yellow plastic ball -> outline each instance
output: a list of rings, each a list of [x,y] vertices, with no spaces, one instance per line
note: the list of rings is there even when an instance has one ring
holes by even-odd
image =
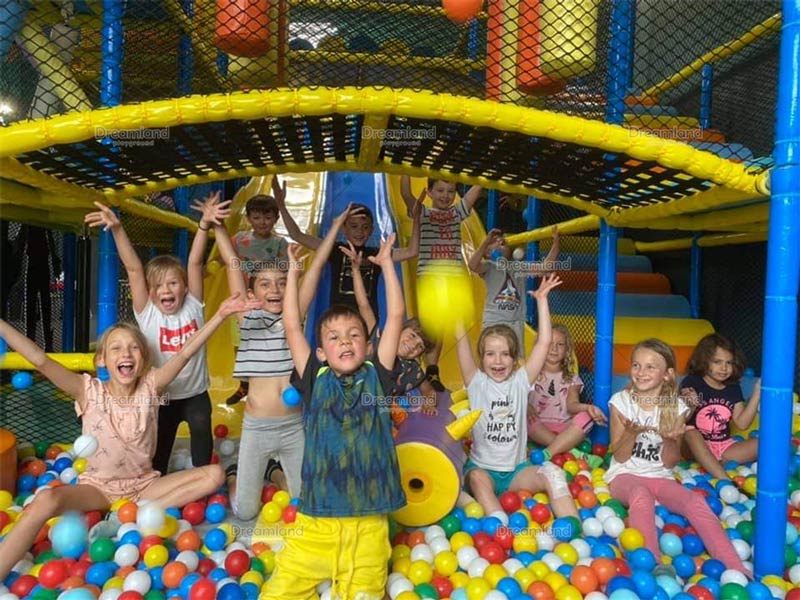
[[[454,533],[450,539],[450,545],[453,552],[456,552],[463,547],[468,546],[474,546],[474,541],[468,533],[461,531],[458,532]]]
[[[265,573],[270,574],[274,571],[275,567],[275,552],[271,550],[265,550],[258,555],[259,561],[260,559],[265,569]]]
[[[420,600],[420,596],[416,593],[412,591],[403,591],[397,596],[395,600]]]
[[[103,591],[111,589],[122,589],[124,584],[124,578],[117,576],[115,576],[108,579],[103,586]]]
[[[402,558],[397,560],[392,563],[392,572],[401,573],[407,576],[409,572],[411,564],[410,558]]]
[[[491,587],[486,579],[480,577],[478,578],[471,578],[466,587],[466,593],[468,600],[482,600],[491,589]]]
[[[217,528],[223,531],[226,535],[226,546],[234,542],[236,538],[236,532],[233,525],[230,523],[222,523],[217,525]]]
[[[775,575],[766,575],[760,580],[763,584],[768,586],[772,585],[776,586],[782,590],[787,591],[790,589],[791,585],[781,578]]]
[[[80,457],[75,459],[74,460],[72,466],[76,471],[80,474],[84,472],[86,468],[87,462],[86,458]]]
[[[165,515],[165,520],[163,525],[160,529],[157,534],[160,537],[164,539],[173,537],[178,531],[179,527],[177,520],[174,516],[169,515]]]
[[[261,516],[265,522],[270,523],[274,523],[278,522],[281,518],[282,514],[282,508],[276,503],[272,501],[266,503],[263,507],[261,512]]]
[[[538,503],[543,503],[547,504],[549,503],[549,499],[546,493],[542,492],[541,492],[534,494],[533,499]]]
[[[520,585],[523,590],[527,590],[530,585],[537,579],[534,573],[526,567],[520,569],[515,572],[513,577]]]
[[[619,540],[621,544],[626,551],[630,551],[644,547],[644,538],[642,534],[637,528],[628,527],[623,530],[619,537]]]
[[[470,580],[470,579],[467,573],[460,571],[458,571],[449,576],[449,580],[455,589],[464,588],[466,587]]]
[[[596,494],[597,499],[600,505],[601,504],[605,504],[607,501],[611,499],[611,495],[608,493],[602,492]]]
[[[415,586],[421,584],[430,582],[433,575],[433,571],[430,564],[423,560],[416,560],[411,563],[407,575],[408,578]]]
[[[547,575],[551,573],[551,571],[548,565],[542,561],[535,561],[530,564],[528,568],[533,572],[537,580],[541,580]]]
[[[575,587],[571,585],[565,585],[557,590],[555,594],[556,600],[582,600],[583,596],[579,590]]]
[[[578,463],[574,461],[568,461],[562,467],[564,471],[570,473],[574,477],[580,470]]]
[[[126,498],[121,498],[111,504],[110,509],[110,511],[118,511],[120,507],[130,502],[130,500]]]
[[[169,553],[166,547],[160,544],[152,546],[145,551],[143,560],[146,567],[150,568],[162,566],[166,564],[169,558]]]
[[[470,502],[464,507],[464,511],[467,517],[480,518],[484,516],[484,511],[482,506],[477,502]]]
[[[567,578],[562,574],[558,572],[551,572],[543,577],[542,580],[549,585],[554,592],[558,592],[558,590],[565,586],[569,584]]]
[[[521,533],[514,537],[512,544],[513,550],[518,553],[522,552],[526,552],[536,553],[538,550],[538,543],[535,535],[528,533]]]
[[[264,582],[264,578],[262,574],[258,571],[254,570],[250,570],[243,574],[240,579],[240,585],[244,585],[246,583],[253,583],[260,588]]]
[[[288,492],[283,490],[279,490],[274,494],[272,498],[272,502],[276,503],[282,509],[289,505],[291,498]]]
[[[13,497],[11,493],[6,490],[0,490],[0,510],[4,510],[10,507],[13,503]]]
[[[391,560],[394,561],[402,558],[406,558],[410,557],[411,550],[408,545],[402,544],[392,547]]]
[[[34,576],[34,577],[38,577],[40,572],[44,565],[44,563],[37,563],[39,564],[35,564],[28,570],[27,574]]]
[[[752,497],[756,496],[757,486],[757,478],[754,476],[750,476],[746,478],[746,479],[742,487],[744,492]]]
[[[437,573],[443,576],[448,577],[458,570],[458,562],[457,555],[451,551],[442,551],[434,557],[434,567]]]
[[[14,522],[11,522],[1,529],[0,531],[0,536],[4,537],[9,534],[12,529],[14,526]]]
[[[455,265],[442,261],[432,261],[417,281],[417,305],[421,327],[432,337],[441,340],[445,333],[453,333],[458,322],[463,323],[465,328],[469,329],[475,321],[475,307],[471,280],[466,268],[460,264]]]
[[[565,563],[573,566],[577,563],[579,556],[575,547],[568,543],[559,543],[554,549],[554,553]]]
[[[500,580],[508,576],[508,573],[502,565],[496,564],[490,564],[484,572],[482,577],[488,581],[492,588],[495,588]]]
[[[688,582],[692,584],[695,584],[705,578],[705,575],[701,573],[696,573],[689,578]]]

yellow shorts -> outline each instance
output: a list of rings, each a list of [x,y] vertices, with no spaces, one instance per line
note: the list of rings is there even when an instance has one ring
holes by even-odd
[[[292,534],[286,536],[283,548],[277,553],[275,569],[271,577],[262,587],[259,600],[317,599],[316,586],[327,580],[333,580],[333,592],[342,600],[380,600],[384,599],[391,551],[387,516],[335,518],[311,517],[298,513]]]
[[[233,318],[229,320],[230,326],[230,331],[231,341],[234,348],[238,348],[240,341],[240,328],[238,320],[239,319]]]

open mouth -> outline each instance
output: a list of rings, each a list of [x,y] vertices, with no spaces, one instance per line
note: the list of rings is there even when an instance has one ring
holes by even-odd
[[[117,370],[122,376],[127,377],[133,377],[135,370],[135,364],[131,361],[126,361],[118,364],[117,366]]]
[[[173,310],[176,306],[176,300],[174,296],[163,296],[160,300],[162,307],[166,310]]]
[[[345,351],[340,354],[339,357],[342,360],[348,360],[354,358],[355,355],[353,351]]]
[[[499,366],[499,367],[495,366],[497,367],[491,367],[490,372],[494,375],[499,377],[504,375],[506,372],[506,367]]]

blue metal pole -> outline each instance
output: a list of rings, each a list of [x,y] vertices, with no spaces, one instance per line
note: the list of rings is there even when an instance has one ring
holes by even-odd
[[[499,201],[499,192],[496,190],[490,190],[488,194],[488,200],[486,226],[487,231],[496,228],[498,203]]]
[[[193,58],[191,38],[188,34],[183,34],[179,41],[177,90],[179,95],[183,96],[192,94],[193,64]],[[177,229],[174,235],[173,248],[174,255],[178,257],[185,266],[188,262],[189,240],[188,231],[184,229]],[[177,213],[184,215],[188,214],[190,201],[190,188],[182,187],[176,189],[173,195],[174,208]],[[182,9],[189,19],[193,19],[193,12],[194,4],[193,0],[181,0]]]
[[[700,100],[699,123],[701,128],[705,130],[710,129],[711,125],[712,96],[713,84],[713,65],[710,63],[705,63],[701,70],[701,89]]]
[[[117,0],[103,0],[103,9],[101,31],[101,47],[102,59],[101,66],[100,98],[102,106],[111,107],[120,105],[122,97],[122,66],[124,37],[123,26],[124,3]],[[99,241],[98,285],[97,336],[101,334],[118,320],[118,255],[111,231],[101,231]]]
[[[526,226],[529,231],[539,227],[541,219],[541,204],[535,196],[528,196],[525,216]],[[536,304],[533,298],[526,294],[526,314],[528,323],[534,327],[538,320]],[[526,260],[532,263],[539,259],[539,241],[528,242],[526,249]],[[526,292],[531,291],[535,289],[535,282],[533,278],[527,278],[526,287]]]
[[[694,319],[700,319],[701,284],[702,280],[702,253],[698,242],[700,235],[696,234],[693,238],[692,242],[690,258],[690,303],[691,317]]]
[[[608,415],[608,402],[611,396],[613,357],[613,342],[615,307],[617,254],[617,230],[603,221],[600,228],[598,266],[598,286],[597,295],[594,398],[595,403]],[[633,0],[614,0],[610,20],[611,34],[608,61],[609,83],[607,97],[606,122],[620,125],[624,120],[626,95],[630,86],[633,26],[635,19],[635,4]],[[608,427],[595,427],[591,437],[597,442],[607,445],[609,437]]]
[[[64,275],[63,286],[62,342],[62,352],[73,352],[75,336],[76,280],[76,262],[77,242],[75,233],[67,233],[63,235],[62,246],[63,258],[62,262]]]
[[[179,229],[174,232],[173,249],[174,255],[180,259],[182,263],[186,266],[188,262],[189,242],[188,231],[184,229]],[[173,200],[175,211],[180,214],[185,215],[189,213],[190,194],[190,190],[187,186],[174,189]]]
[[[797,299],[800,288],[800,74],[797,59],[800,54],[800,0],[784,0],[782,4],[783,23],[779,60],[776,136],[774,155],[775,165],[771,173],[771,196],[767,251],[767,270],[763,338],[760,430],[770,435],[759,435],[759,464],[755,519],[754,568],[757,578],[769,574],[782,575],[784,568],[784,550],[789,462],[791,443],[793,366],[796,362],[797,342],[796,338],[798,311]]]

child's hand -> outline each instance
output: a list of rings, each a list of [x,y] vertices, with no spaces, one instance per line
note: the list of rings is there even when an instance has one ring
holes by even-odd
[[[412,218],[416,218],[417,216],[421,214],[424,203],[425,198],[427,194],[427,189],[423,189],[419,196],[417,198],[412,208],[410,215]]]
[[[607,425],[607,419],[602,410],[598,407],[594,405],[587,405],[586,413],[592,418],[594,422],[600,425]]]
[[[374,264],[379,265],[383,265],[387,263],[393,264],[392,257],[392,253],[394,242],[396,238],[396,233],[391,233],[387,238],[381,241],[379,252],[374,256],[369,256],[368,260]]]
[[[543,277],[538,290],[527,292],[536,299],[542,298],[546,298],[550,291],[557,286],[561,285],[562,281],[557,275],[552,273]]]
[[[229,217],[231,213],[230,206],[231,200],[220,202],[220,191],[211,194],[201,201],[195,201],[191,208],[201,213],[200,224],[205,224],[211,226],[222,225],[225,219]]]
[[[429,395],[423,396],[423,404],[421,409],[421,413],[425,415],[432,416],[438,415],[438,400],[435,394],[428,396]]]
[[[655,428],[651,426],[647,426],[636,422],[629,419],[623,419],[623,425],[627,431],[633,433],[638,434],[646,432],[654,432]]]
[[[289,260],[289,271],[301,271],[303,267],[302,258],[301,260],[300,254],[302,250],[302,245],[295,243],[291,243],[288,247],[287,252]]]
[[[698,407],[700,403],[699,397],[695,389],[690,387],[680,389],[680,396],[683,400],[689,407],[694,408]]]
[[[686,427],[685,423],[681,422],[675,426],[671,428],[665,428],[659,431],[659,435],[666,440],[676,440],[685,434]]]
[[[285,207],[286,191],[286,182],[280,182],[277,175],[275,175],[272,180],[272,184],[271,184],[273,195],[279,207]]]
[[[262,308],[262,303],[254,298],[251,299],[243,297],[237,292],[222,302],[217,312],[217,314],[224,318],[236,313],[245,313],[257,309]]]
[[[340,228],[344,223],[349,216],[352,209],[352,203],[349,203],[343,212],[338,215],[333,219],[332,223],[332,227],[336,228]]]
[[[88,213],[84,218],[84,222],[91,227],[103,226],[103,230],[106,231],[113,230],[120,226],[120,221],[116,214],[108,207],[98,202],[94,202],[94,205],[100,210]]]
[[[352,243],[348,239],[347,246],[340,246],[340,250],[351,260],[353,270],[359,270],[363,262],[362,252],[356,250]]]

